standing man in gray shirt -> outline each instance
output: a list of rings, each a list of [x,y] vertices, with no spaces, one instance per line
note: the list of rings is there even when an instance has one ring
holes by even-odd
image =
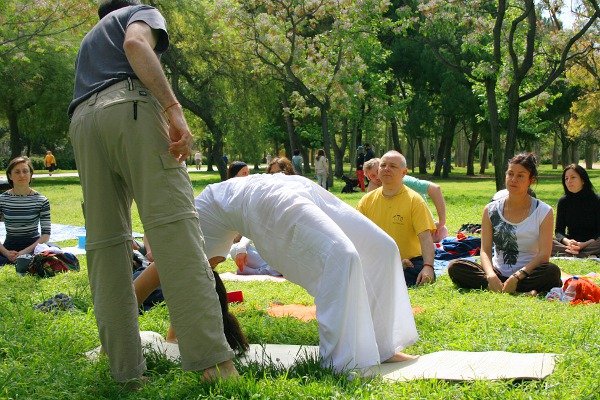
[[[88,273],[101,344],[108,355],[112,375],[117,382],[126,382],[142,378],[146,368],[139,334],[137,302],[132,283],[132,230],[130,208],[135,199],[144,229],[152,248],[173,327],[177,336],[184,370],[203,370],[203,379],[227,378],[238,374],[232,362],[233,354],[223,332],[223,323],[213,275],[202,246],[203,240],[194,203],[192,185],[183,162],[190,153],[193,138],[180,106],[161,67],[159,55],[168,49],[169,41],[165,20],[157,9],[140,4],[139,0],[101,0],[98,12],[100,20],[83,39],[77,56],[74,95],[68,111],[71,120],[70,133],[82,186],[85,203]]]

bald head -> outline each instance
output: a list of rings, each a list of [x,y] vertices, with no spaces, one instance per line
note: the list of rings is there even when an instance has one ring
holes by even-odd
[[[400,163],[402,169],[406,169],[407,167],[406,159],[405,158],[402,154],[397,151],[393,150],[391,150],[384,154],[381,159],[381,163],[385,159],[391,161],[395,161],[396,163]]]
[[[402,187],[402,181],[407,172],[406,165],[406,160],[403,155],[396,151],[389,151],[381,157],[379,165],[379,177],[385,190],[386,187],[398,186]]]

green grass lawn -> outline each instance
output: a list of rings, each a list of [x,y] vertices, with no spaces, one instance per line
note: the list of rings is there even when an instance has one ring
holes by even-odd
[[[398,398],[467,399],[599,399],[600,381],[596,375],[600,368],[600,310],[598,305],[576,306],[548,302],[540,298],[531,298],[477,291],[463,291],[454,287],[447,276],[440,277],[435,284],[409,290],[412,305],[424,309],[415,316],[421,340],[405,350],[413,355],[445,350],[479,351],[544,352],[559,354],[554,373],[543,381],[451,382],[432,380],[392,383],[379,380],[348,380],[322,369],[314,362],[308,361],[287,372],[270,366],[239,367],[244,377],[238,383],[201,384],[197,373],[185,373],[175,364],[158,357],[148,357],[150,383],[138,393],[128,394],[110,379],[107,361],[90,362],[81,354],[99,345],[87,279],[85,256],[81,256],[82,272],[63,274],[50,279],[17,276],[11,265],[0,269],[0,399],[113,399],[117,398],[176,399],[217,398],[225,399],[312,398],[394,399]],[[275,343],[316,345],[318,341],[317,322],[302,322],[292,318],[272,318],[265,312],[271,302],[312,304],[313,300],[304,290],[290,283],[226,282],[228,290],[243,290],[245,302],[233,306],[233,311],[240,320],[251,343]],[[463,223],[480,223],[482,209],[496,190],[491,176],[468,178],[457,167],[449,180],[441,180],[425,177],[441,185],[447,202],[449,231],[453,234]],[[81,207],[82,196],[78,178],[36,179],[32,186],[51,200],[53,222],[83,226]],[[555,207],[562,192],[559,172],[544,167],[536,191],[539,198]],[[59,292],[70,295],[79,310],[71,312],[44,313],[34,309],[34,305],[50,298]],[[166,334],[169,313],[163,305],[140,316],[140,328]],[[558,264],[568,273],[581,274],[600,270],[600,264],[592,261],[562,261]],[[195,172],[191,174],[196,195],[208,184],[219,180],[217,173]],[[362,194],[340,194],[343,184],[340,180],[331,191],[350,204],[355,206]],[[234,264],[230,260],[219,266],[218,271],[235,271]],[[600,188],[600,171],[594,169],[591,173],[595,187]],[[135,207],[133,230],[143,232]],[[60,243],[71,246],[75,241]]]

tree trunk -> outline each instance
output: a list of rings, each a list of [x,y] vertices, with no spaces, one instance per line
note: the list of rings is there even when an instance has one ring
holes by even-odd
[[[348,133],[347,120],[345,117],[342,121],[342,128],[340,134],[342,141],[341,145],[339,147],[334,137],[331,141],[334,152],[335,162],[334,176],[340,178],[344,174],[343,167],[343,158],[347,146],[348,138]],[[353,165],[351,162],[351,166]],[[352,151],[349,152],[352,153]]]
[[[417,140],[418,145],[419,149],[419,174],[427,174],[426,161],[425,153],[424,142],[423,138],[419,137]]]
[[[443,170],[442,177],[446,179],[449,178],[450,173],[452,168],[451,157],[453,137],[450,137],[446,139],[444,157],[447,161],[443,166]]]
[[[496,98],[496,90],[495,92],[496,83],[495,79],[487,79],[485,83],[486,91],[486,96],[488,104],[488,109],[490,121],[490,131],[492,142],[493,161],[496,186],[496,191],[503,189],[504,185],[505,165],[504,159],[502,153],[498,110],[498,106]]]
[[[433,175],[437,177],[441,177],[441,172],[444,165],[445,149],[445,144],[447,140],[446,136],[442,136],[440,140],[439,146],[436,153],[436,163]]]
[[[585,160],[586,168],[587,169],[591,170],[593,167],[593,162],[595,146],[593,143],[586,143],[586,145],[584,151],[584,156]]]
[[[488,147],[487,142],[483,141],[483,148],[480,155],[480,167],[479,174],[485,174],[485,170],[487,169],[488,159]]]
[[[21,156],[23,147],[21,136],[18,124],[18,114],[13,105],[11,101],[7,106],[6,110],[6,116],[8,121],[10,136],[10,148],[11,152],[10,159]]]
[[[508,162],[515,154],[517,133],[518,129],[518,123],[519,109],[520,109],[518,96],[519,96],[517,83],[513,83],[508,93],[508,118],[506,140],[503,165],[508,165]]]
[[[558,166],[558,134],[555,130],[554,135],[553,147],[552,160],[552,170],[556,170]]]
[[[474,126],[470,140],[467,136],[468,144],[469,142],[469,147],[467,159],[467,169],[466,176],[475,176],[474,167],[474,163],[477,146],[479,142],[479,133],[478,129]],[[467,134],[465,128],[465,136]]]
[[[331,145],[328,127],[328,116],[329,102],[320,106],[322,131],[323,137],[323,141],[325,156],[330,160],[329,165],[329,176],[327,179],[327,184],[328,188],[333,188],[333,174],[331,158]]]

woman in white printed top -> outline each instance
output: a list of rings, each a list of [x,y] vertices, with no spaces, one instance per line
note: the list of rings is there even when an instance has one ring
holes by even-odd
[[[0,265],[15,263],[18,256],[33,253],[37,244],[49,242],[51,229],[50,205],[48,199],[30,187],[31,180],[34,170],[30,160],[25,157],[16,157],[9,162],[6,172],[8,181],[12,188],[6,192],[0,194],[0,212],[3,217],[7,234],[5,241],[0,246]],[[40,231],[38,227],[41,227],[41,236]]]
[[[482,235],[481,264],[461,259],[451,261],[448,267],[449,278],[459,287],[471,289],[487,289],[495,292],[536,294],[540,292],[549,292],[552,288],[562,286],[560,267],[549,261],[552,248],[553,213],[550,206],[530,195],[530,187],[536,180],[538,176],[535,157],[530,153],[523,153],[515,156],[509,161],[505,183],[508,195],[492,202],[485,207],[482,218]]]

